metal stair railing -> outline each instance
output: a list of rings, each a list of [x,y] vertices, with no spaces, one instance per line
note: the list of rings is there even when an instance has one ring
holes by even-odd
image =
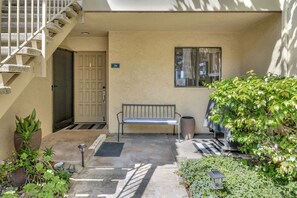
[[[7,0],[8,4],[8,25],[7,29],[8,37],[8,42],[7,46],[8,48],[8,52],[7,56],[3,58],[0,66],[6,63],[16,55],[21,49],[29,44],[37,34],[42,33],[42,43],[41,48],[43,59],[45,59],[46,49],[46,41],[47,31],[46,27],[48,23],[55,21],[56,16],[62,13],[72,4],[78,0]],[[16,33],[16,43],[12,46],[12,33],[15,33]],[[16,22],[16,26],[17,27],[13,26],[12,18],[12,14],[16,15],[16,19],[13,18]],[[12,8],[13,4],[17,6],[16,13],[12,13]],[[22,28],[23,28],[21,33],[20,21],[24,22],[23,23]],[[21,41],[21,34],[24,34],[24,41]],[[23,13],[21,13],[21,6],[21,2],[22,4]],[[21,14],[25,17],[21,20]],[[12,28],[16,29],[16,32],[13,32]],[[0,0],[2,1],[2,10],[4,1]],[[0,17],[2,18],[3,11]],[[30,20],[27,20],[29,16]],[[30,28],[30,31],[27,29]]]

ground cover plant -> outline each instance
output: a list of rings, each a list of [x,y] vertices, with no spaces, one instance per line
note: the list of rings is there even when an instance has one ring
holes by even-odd
[[[245,197],[259,197],[263,198],[267,197],[271,198],[292,197],[296,197],[292,189],[296,188],[297,186],[296,182],[292,182],[285,185],[280,185],[274,182],[272,178],[265,176],[253,168],[248,161],[241,159],[236,159],[230,156],[215,156],[208,156],[198,160],[188,160],[181,163],[178,173],[183,179],[185,185],[189,190],[191,197],[197,198],[204,197],[228,197],[232,198]],[[212,169],[217,169],[224,173],[226,177],[223,181],[224,189],[220,190],[214,190],[212,182],[208,174]]]
[[[70,179],[70,175],[68,173],[54,170],[50,162],[51,160],[51,155],[48,155],[48,153],[28,148],[23,148],[20,153],[15,153],[11,158],[5,161],[5,163],[0,165],[0,188],[0,196],[5,198],[25,196],[26,197],[62,197],[68,190],[69,183]],[[20,177],[24,177],[24,182],[15,182],[15,179],[20,179]],[[18,170],[24,171],[22,175],[14,173]]]
[[[226,79],[211,85],[215,90],[210,96],[216,103],[215,108],[212,112],[210,119],[216,123],[220,123],[231,130],[232,135],[231,139],[240,143],[240,151],[250,154],[254,159],[256,167],[279,182],[281,184],[285,185],[292,181],[297,181],[297,162],[296,158],[297,154],[297,78],[293,77],[286,77],[269,74],[261,77],[252,72],[248,72],[245,76]]]
[[[41,125],[40,121],[36,119],[36,114],[35,110],[27,117],[23,119],[16,116],[16,133],[20,135],[17,140],[16,150],[11,157],[2,164],[0,164],[0,197],[6,198],[23,197],[34,197],[46,198],[63,197],[68,190],[70,178],[70,173],[53,169],[52,156],[54,153],[53,147],[46,148],[42,151],[39,150],[40,144],[41,143],[35,144],[36,139],[32,138],[34,133],[41,129]]]

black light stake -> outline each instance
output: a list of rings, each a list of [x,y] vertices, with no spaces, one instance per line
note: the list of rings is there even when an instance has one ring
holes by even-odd
[[[212,169],[211,172],[208,173],[208,174],[212,180],[213,182],[213,186],[214,190],[222,189],[224,188],[223,186],[222,179],[225,178],[226,178],[225,175],[218,170],[214,169]]]
[[[83,143],[79,145],[78,146],[78,147],[81,153],[82,157],[82,167],[84,167],[84,153],[87,146],[87,145]]]

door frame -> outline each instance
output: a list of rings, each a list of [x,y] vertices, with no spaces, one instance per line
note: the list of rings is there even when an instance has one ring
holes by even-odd
[[[55,102],[54,104],[55,98],[54,92],[55,84],[54,86],[55,77],[54,72],[55,74],[54,61],[54,56],[52,56],[52,84],[51,88],[52,92],[52,102],[53,100],[52,108],[53,112],[52,117],[53,120],[52,121],[53,132],[57,132],[61,130],[62,128],[57,130],[56,131],[54,126],[55,116]],[[72,54],[72,87],[71,86],[72,92],[72,106],[73,116],[70,120],[69,118],[70,124],[74,122],[74,88],[74,68],[74,57],[75,53],[74,51],[62,48],[58,48],[55,50],[61,50],[69,52],[73,53]]]
[[[108,112],[108,91],[107,86],[108,88],[107,82],[108,84],[107,76],[108,78],[107,72],[108,68],[107,67],[107,52],[105,51],[75,51],[74,53],[73,60],[74,58],[73,67],[73,77],[74,81],[73,88],[74,92],[73,99],[74,120],[74,123],[81,123],[76,121],[76,116],[77,110],[75,106],[76,106],[76,89],[76,79],[77,57],[78,53],[100,53],[104,54],[105,63],[104,66],[104,77],[105,91],[105,95],[104,114],[104,121],[102,122],[108,123],[108,116],[107,118]]]

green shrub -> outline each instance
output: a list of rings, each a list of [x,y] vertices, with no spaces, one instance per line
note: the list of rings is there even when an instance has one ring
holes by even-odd
[[[285,77],[269,74],[263,77],[256,76],[253,72],[249,72],[246,76],[227,79],[220,82],[216,82],[211,86],[216,89],[210,96],[216,103],[215,108],[212,112],[210,119],[216,123],[221,123],[232,131],[232,140],[241,143],[240,150],[246,153],[252,154],[258,158],[256,159],[262,162],[259,168],[268,174],[283,182],[293,181],[297,179],[297,159],[296,161],[297,152],[297,79],[293,77]]]
[[[294,187],[296,191],[297,183],[293,182],[286,186],[278,186],[271,179],[260,174],[255,170],[249,166],[247,161],[243,160],[235,159],[229,156],[209,156],[199,160],[189,160],[181,163],[181,167],[177,174],[183,177],[186,187],[188,187],[193,198],[204,197],[232,197],[236,198],[241,197],[267,197],[271,198],[286,197],[296,197],[292,194]],[[220,190],[214,191],[213,184],[208,174],[212,169],[217,169],[224,173],[226,177],[223,181],[224,189]]]
[[[8,160],[5,163],[0,165],[0,186],[5,187],[11,187],[12,183],[11,182],[11,172],[21,167],[25,169],[26,173],[26,183],[18,188],[15,192],[0,192],[0,197],[9,197],[16,196],[18,192],[20,194],[24,193],[23,197],[24,196],[29,197],[63,197],[67,191],[69,186],[70,177],[69,173],[65,172],[61,172],[53,169],[52,165],[50,164],[53,151],[51,148],[51,152],[40,151],[33,149],[27,148],[23,148],[20,153],[16,153]]]

